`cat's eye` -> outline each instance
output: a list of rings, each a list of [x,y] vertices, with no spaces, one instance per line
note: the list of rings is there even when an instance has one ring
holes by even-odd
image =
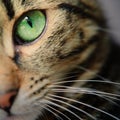
[[[35,41],[43,32],[46,25],[46,18],[44,13],[38,10],[33,10],[35,11],[30,11],[26,13],[21,17],[20,17],[15,26],[14,33],[15,38],[15,42],[19,44],[29,43]]]

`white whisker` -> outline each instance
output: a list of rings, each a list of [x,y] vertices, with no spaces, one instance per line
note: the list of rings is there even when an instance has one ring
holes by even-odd
[[[103,95],[91,92],[92,91],[82,91],[84,90],[80,91],[73,89],[74,90],[70,89],[69,90],[65,89],[54,89],[52,90],[56,93],[73,93],[71,94],[77,93],[84,94],[95,95],[108,101],[112,103],[117,106],[119,106],[117,103],[113,101],[114,100],[120,101],[120,99],[116,98],[117,97],[112,97],[107,95]],[[112,99],[112,100],[111,100],[111,99]]]
[[[53,114],[58,120],[61,119],[62,120],[63,120],[61,117],[51,110],[47,107],[44,107],[42,108]],[[59,119],[58,119],[58,118],[59,118]]]
[[[82,88],[84,87],[80,88],[76,87],[62,86],[57,85],[53,87],[52,86],[52,90],[56,90],[57,88],[58,91],[58,87],[59,88],[63,88],[71,90],[76,90],[82,92],[90,92],[104,95],[112,96],[116,97],[120,97],[120,95],[106,92],[95,90],[97,89],[87,88]],[[54,89],[55,87],[56,89]],[[59,89],[59,90],[60,90],[61,89]]]
[[[99,27],[95,26],[97,27],[92,27],[96,30],[102,31],[106,33],[113,34],[118,33],[114,31],[113,33],[113,30],[109,29],[110,28],[105,28]]]
[[[61,112],[59,110],[55,109],[49,105],[45,105],[48,107],[53,110],[62,115],[69,120],[72,120],[70,118]]]
[[[78,66],[79,69],[84,71],[87,72],[95,74],[95,76],[105,81],[109,81],[109,80],[98,74],[91,70],[81,66]]]
[[[57,104],[58,103],[53,103],[52,101],[46,100],[48,104],[50,104],[57,107],[62,109],[70,113],[80,120],[84,120],[76,114],[70,110],[64,107]]]
[[[66,102],[59,100],[49,97],[45,97],[48,99],[59,102],[73,108],[83,113],[94,120],[96,120],[96,118],[91,115],[83,110],[76,107]]]
[[[63,84],[68,83],[81,82],[87,82],[98,83],[105,84],[114,85],[118,86],[116,85],[120,86],[120,83],[116,82],[109,81],[95,80],[76,80],[72,79],[74,80],[70,80],[58,82],[53,83],[52,85]]]
[[[109,116],[110,117],[115,119],[116,120],[120,120],[120,119],[113,115],[107,112],[95,107],[90,105],[76,100],[69,98],[55,95],[49,94],[50,97],[56,97],[56,98],[70,101],[80,104],[92,109],[102,113]]]

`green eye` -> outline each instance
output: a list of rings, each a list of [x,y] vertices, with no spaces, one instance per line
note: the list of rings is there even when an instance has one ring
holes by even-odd
[[[40,11],[38,10],[34,10],[36,11],[31,11],[27,13],[19,19],[16,25],[15,30],[15,35],[17,38],[19,40],[25,43],[33,42],[35,40],[41,35],[45,27],[46,23],[46,18],[44,14]]]

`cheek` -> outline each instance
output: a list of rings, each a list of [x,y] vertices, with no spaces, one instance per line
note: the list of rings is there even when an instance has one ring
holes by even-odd
[[[25,69],[29,71],[33,71],[45,73],[51,69],[53,67],[56,62],[55,57],[53,56],[49,56],[50,54],[46,52],[37,52],[37,53],[31,56],[25,56],[19,55],[19,59],[18,57],[17,62],[19,66],[21,69]]]

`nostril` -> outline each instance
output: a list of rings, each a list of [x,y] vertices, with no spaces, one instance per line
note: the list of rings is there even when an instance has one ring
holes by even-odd
[[[13,104],[17,94],[13,94],[15,95],[11,96],[10,100],[9,100],[12,107],[12,103]]]
[[[16,95],[14,95],[10,98],[9,103],[10,101],[10,106],[9,107],[5,107],[3,110],[7,112],[9,116],[10,115],[11,115],[10,111],[11,107],[14,102]]]
[[[14,101],[17,94],[17,92],[15,91],[11,92],[10,92],[0,96],[0,108],[4,109],[6,112],[10,112],[9,111]]]

